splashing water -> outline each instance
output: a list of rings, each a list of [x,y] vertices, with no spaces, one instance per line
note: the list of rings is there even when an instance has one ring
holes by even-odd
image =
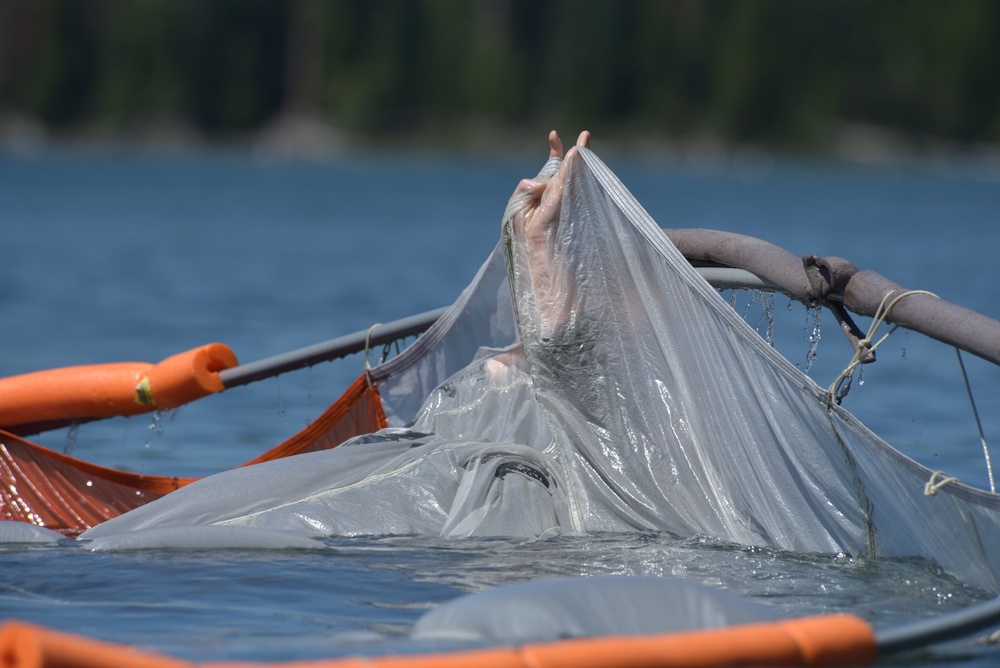
[[[809,343],[809,348],[806,355],[806,366],[805,371],[808,372],[818,355],[818,346],[821,339],[822,308],[817,305],[807,307],[807,316],[806,325],[809,326],[811,317],[812,323],[812,327],[807,339]]]
[[[152,439],[152,435],[159,437],[163,436],[165,432],[164,421],[167,411],[157,410],[152,413],[149,425],[147,427],[150,437],[146,439],[143,447],[147,449],[151,447]]]
[[[163,417],[159,410],[152,414],[148,429],[151,433],[155,433],[157,435],[162,435],[164,430],[162,422],[163,421]]]
[[[757,293],[754,297],[760,301],[762,312],[761,320],[758,324],[758,329],[761,321],[765,322],[765,340],[772,345],[774,344],[775,329],[774,304],[774,294],[770,292],[753,291]]]
[[[756,331],[760,333],[763,326],[762,336],[769,344],[774,345],[775,329],[775,306],[773,293],[759,290],[746,290],[748,300],[741,311],[741,317],[749,322],[755,307],[759,307],[760,315],[755,326]],[[730,305],[735,311],[739,300],[740,290],[734,290],[729,300]]]

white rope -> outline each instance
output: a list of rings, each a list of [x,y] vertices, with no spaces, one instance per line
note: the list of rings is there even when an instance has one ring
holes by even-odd
[[[942,471],[936,471],[932,473],[930,480],[925,485],[924,492],[925,496],[935,496],[938,490],[948,483],[960,481],[957,477],[949,477]]]
[[[983,449],[991,492],[996,493],[990,455],[984,432],[972,392],[970,383],[961,354],[960,348],[955,348],[963,378]]]
[[[893,307],[905,297],[916,294],[924,294],[937,297],[934,293],[923,290],[909,290],[901,293],[889,301],[894,291],[888,292],[883,298],[870,325],[865,338],[859,340],[852,359],[847,366],[830,385],[826,393],[826,404],[828,409],[834,401],[839,405],[850,389],[850,382],[857,367],[867,356],[881,345],[900,325],[894,325],[891,330],[875,343],[872,342],[880,326],[887,321]]]
[[[381,323],[375,323],[368,329],[366,337],[364,355],[364,372],[369,389],[373,388],[372,387],[371,372],[372,368],[369,361],[369,356],[371,348],[371,337],[374,330],[383,324]]]

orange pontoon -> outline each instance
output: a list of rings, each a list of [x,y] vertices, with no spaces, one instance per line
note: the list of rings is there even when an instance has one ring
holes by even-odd
[[[0,627],[0,663],[5,668],[197,668],[263,668],[422,668],[648,668],[732,666],[835,666],[872,664],[878,655],[875,636],[867,623],[851,615],[831,615],[787,620],[766,624],[751,624],[713,630],[651,636],[589,638],[448,653],[318,660],[268,664],[229,662],[197,664],[27,624],[10,622]]]

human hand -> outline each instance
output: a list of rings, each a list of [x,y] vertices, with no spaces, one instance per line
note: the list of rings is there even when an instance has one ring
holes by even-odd
[[[526,242],[534,244],[542,242],[546,232],[557,222],[561,203],[562,190],[565,179],[565,170],[564,166],[575,152],[572,148],[564,158],[562,140],[554,129],[549,134],[549,158],[537,176],[532,179],[523,179],[518,185],[510,199],[504,221],[510,220],[515,234]],[[578,137],[576,145],[589,148],[590,131],[582,131]]]
[[[581,132],[574,147],[563,156],[563,145],[556,131],[549,133],[549,158],[536,178],[522,180],[513,193],[504,216],[504,226],[510,226],[505,233],[518,252],[512,253],[526,263],[528,288],[541,335],[546,338],[567,317],[571,304],[572,286],[560,280],[560,268],[555,247],[564,186],[569,165],[580,147],[589,148],[590,135],[588,131]]]

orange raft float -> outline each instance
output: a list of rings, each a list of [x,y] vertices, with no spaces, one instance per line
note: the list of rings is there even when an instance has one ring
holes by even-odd
[[[719,629],[650,636],[585,638],[447,653],[316,660],[263,664],[231,662],[200,664],[18,622],[9,622],[0,627],[0,664],[5,668],[221,668],[248,668],[267,665],[271,668],[432,668],[604,668],[610,666],[635,668],[685,666],[834,666],[871,664],[878,656],[876,637],[867,623],[851,615],[822,615],[762,624],[748,624]]]
[[[237,358],[231,349],[223,344],[212,343],[170,357],[157,364],[134,362],[78,366],[43,371],[0,379],[0,426],[11,431],[22,430],[30,433],[55,424],[91,420],[115,416],[128,416],[163,409],[175,408],[224,389],[219,371],[237,366]]]

